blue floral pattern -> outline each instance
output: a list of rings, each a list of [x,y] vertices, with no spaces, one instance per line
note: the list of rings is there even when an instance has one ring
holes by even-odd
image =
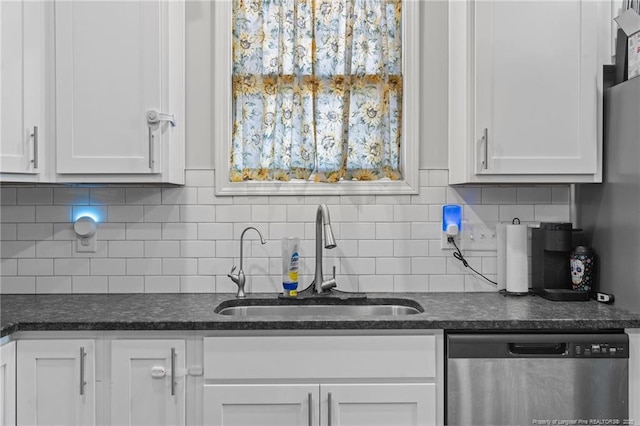
[[[310,179],[327,182],[336,182],[343,179],[355,180],[400,179],[400,152],[402,109],[402,59],[401,0],[233,0],[233,125],[230,181]]]

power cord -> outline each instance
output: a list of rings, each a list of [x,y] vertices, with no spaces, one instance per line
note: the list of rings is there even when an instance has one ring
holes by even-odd
[[[453,254],[454,257],[460,261],[466,267],[472,270],[476,274],[484,279],[490,283],[498,286],[497,282],[491,280],[481,273],[476,270],[471,266],[469,264],[463,255],[455,242],[455,239],[451,236],[447,236],[447,242],[453,244],[456,250]]]

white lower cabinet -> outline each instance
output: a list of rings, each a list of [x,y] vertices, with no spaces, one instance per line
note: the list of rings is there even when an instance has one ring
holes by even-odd
[[[180,426],[185,424],[185,340],[115,340],[111,343],[110,425],[150,426]]]
[[[413,384],[405,383],[384,384],[368,383],[366,384],[334,384],[321,386],[321,426],[358,426],[362,425],[373,426],[414,426],[433,425],[437,424],[436,417],[437,410],[436,383],[417,383]]]
[[[17,340],[17,425],[34,425],[51,426],[56,425],[75,426],[87,426],[96,424],[95,379],[95,342],[91,340],[63,340]]]
[[[15,407],[16,401],[16,361],[15,342],[12,341],[0,346],[0,426],[16,425]]]
[[[226,336],[204,338],[204,406],[203,424],[210,426],[270,425],[349,426],[425,426],[442,424],[444,403],[442,382],[443,374],[442,333],[426,335],[298,336]]]
[[[273,426],[357,426],[361,425],[374,426],[419,426],[436,424],[436,385],[432,383],[404,384],[369,383],[365,384],[290,384],[206,385],[204,393],[205,405],[205,424],[213,426],[243,426],[250,425]]]
[[[205,385],[204,394],[204,424],[210,426],[245,426],[250,425],[273,426],[299,426],[304,425],[319,426],[319,386],[307,384],[271,384],[223,385]]]

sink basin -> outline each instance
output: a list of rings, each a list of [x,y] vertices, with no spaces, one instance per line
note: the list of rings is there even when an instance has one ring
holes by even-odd
[[[277,299],[254,299],[226,301],[220,304],[215,310],[217,314],[228,316],[288,316],[292,317],[315,316],[398,316],[417,314],[424,312],[421,306],[413,300],[407,299],[359,299],[355,300],[329,299],[314,299],[289,300]]]

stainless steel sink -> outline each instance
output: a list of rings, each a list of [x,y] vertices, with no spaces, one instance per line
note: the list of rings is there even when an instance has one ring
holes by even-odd
[[[255,300],[231,301],[224,302],[215,309],[217,314],[228,316],[287,316],[292,317],[315,316],[400,316],[418,314],[424,311],[420,305],[409,299],[397,299],[381,302],[374,299],[351,301],[317,300],[286,301],[265,299]]]

